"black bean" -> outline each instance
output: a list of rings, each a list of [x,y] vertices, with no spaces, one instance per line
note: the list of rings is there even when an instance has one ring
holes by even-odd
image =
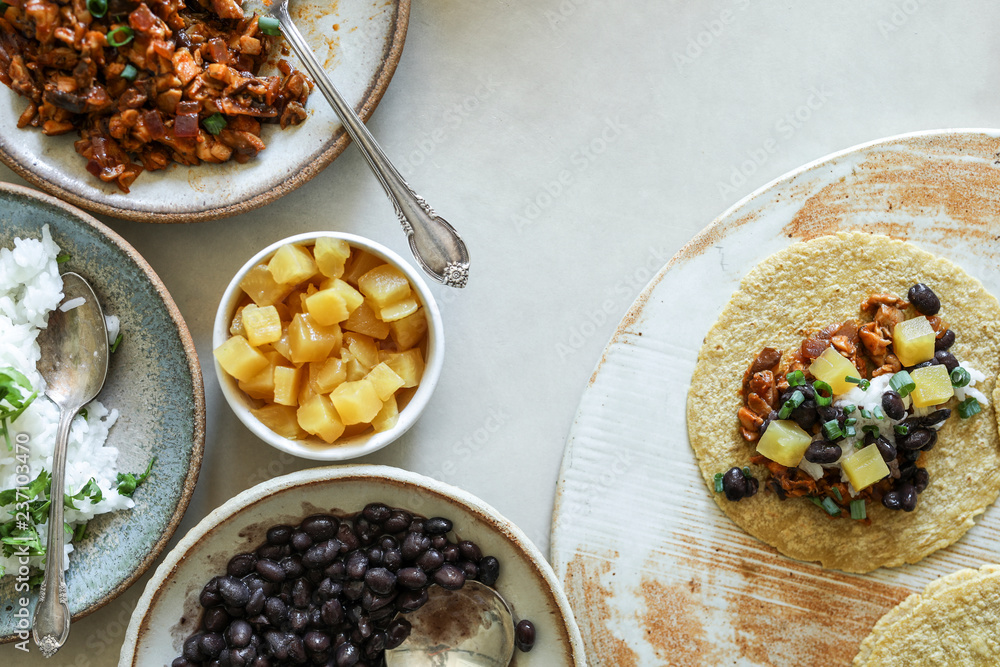
[[[290,543],[293,532],[293,527],[286,525],[280,525],[269,528],[266,534],[266,539],[268,543],[278,545],[284,545]]]
[[[379,595],[374,593],[370,590],[366,590],[362,598],[362,606],[365,611],[374,612],[384,608],[390,605],[395,601],[396,595],[395,591],[387,595]]]
[[[314,542],[322,542],[330,539],[336,536],[337,531],[339,524],[339,520],[335,517],[328,515],[312,515],[303,520],[300,525],[300,529],[311,537]]]
[[[286,575],[286,578],[293,579],[303,576],[305,573],[305,568],[302,563],[302,557],[298,554],[293,554],[282,559],[279,564]]]
[[[444,548],[449,542],[446,535],[433,535],[430,540],[430,544],[431,548],[440,550]]]
[[[250,591],[248,586],[241,580],[231,576],[226,576],[219,579],[218,584],[219,594],[226,605],[237,607],[242,607],[246,605],[250,598]]]
[[[897,439],[897,445],[910,450],[918,450],[931,443],[933,431],[921,428],[911,428],[906,435]]]
[[[811,407],[804,404],[791,412],[791,419],[804,430],[808,432],[812,430],[818,419],[814,403]]]
[[[229,663],[230,667],[255,667],[255,661],[257,658],[257,652],[253,645],[241,648],[231,648],[229,651]],[[226,664],[224,661],[220,660],[221,664]]]
[[[288,653],[289,659],[295,663],[300,664],[305,663],[308,659],[305,649],[305,647],[301,637],[293,635],[289,640],[288,645]]]
[[[465,574],[467,579],[477,579],[478,575],[478,568],[476,564],[470,561],[459,561],[458,566]]]
[[[926,316],[932,316],[937,314],[940,309],[940,303],[939,299],[932,289],[925,284],[921,283],[916,283],[908,291],[908,299],[917,311]]]
[[[906,368],[906,370],[911,371],[919,369],[933,366],[941,364],[935,357],[931,359]]]
[[[372,523],[381,525],[386,519],[388,519],[392,511],[389,507],[381,503],[370,503],[363,509],[362,513],[365,518]]]
[[[328,540],[320,542],[309,548],[303,555],[301,561],[303,566],[309,569],[314,569],[324,567],[333,562],[336,558],[340,549],[340,542],[335,539],[328,539]]]
[[[747,477],[747,492],[745,497],[749,498],[749,497],[755,496],[759,489],[759,483],[757,479],[753,477]]]
[[[475,543],[468,540],[463,540],[458,543],[462,559],[474,562],[478,562],[482,557],[482,553],[478,546]]]
[[[442,552],[435,549],[429,549],[420,556],[416,561],[416,565],[428,573],[430,573],[439,568],[446,561]]]
[[[360,661],[362,656],[360,650],[352,642],[344,642],[337,647],[335,653],[336,667],[352,667]]]
[[[377,525],[370,522],[361,515],[354,518],[353,527],[354,531],[363,545],[370,545],[378,536],[378,529]]]
[[[929,472],[924,468],[916,468],[913,482],[917,493],[922,493],[929,484]]]
[[[365,573],[364,578],[366,585],[375,593],[381,595],[389,595],[395,588],[397,576],[385,568],[371,568]]]
[[[910,450],[902,449],[901,455],[905,461],[910,462],[915,462],[919,458],[920,454],[920,450]],[[898,446],[898,439],[897,444]]]
[[[288,616],[287,623],[289,628],[296,633],[301,633],[307,628],[310,619],[309,614],[305,609],[293,608],[288,610]]]
[[[182,652],[182,657],[190,662],[201,663],[204,658],[199,645],[202,635],[199,633],[191,636],[184,641]]]
[[[255,616],[262,613],[267,596],[262,589],[259,588],[255,590],[252,590],[250,598],[245,608],[246,614],[249,616]]]
[[[241,648],[249,646],[253,635],[253,629],[247,621],[239,619],[234,621],[230,625],[225,632],[225,638],[230,647]]]
[[[257,573],[265,580],[276,583],[283,583],[286,579],[286,573],[279,563],[269,559],[262,559],[257,561],[256,566]]]
[[[515,626],[515,645],[521,652],[528,652],[533,648],[536,637],[536,632],[533,624],[528,620],[522,620]]]
[[[314,544],[314,540],[306,533],[301,531],[295,531],[291,538],[291,545],[294,550],[300,553],[305,551]]]
[[[321,581],[316,590],[316,594],[319,599],[323,601],[334,599],[340,596],[342,592],[342,584],[327,577]]]
[[[303,639],[305,647],[308,651],[315,653],[322,653],[328,650],[332,645],[331,637],[327,633],[313,630],[306,633]]]
[[[366,643],[364,647],[365,656],[370,660],[376,659],[386,647],[387,640],[386,633],[382,631],[373,631],[369,639]]]
[[[342,560],[338,560],[326,567],[323,571],[325,575],[335,581],[343,581],[346,577],[346,565]]]
[[[374,626],[369,617],[365,616],[358,619],[356,633],[360,640],[358,643],[362,643],[363,640],[367,640],[373,633],[375,629]]]
[[[384,531],[391,534],[403,532],[407,529],[412,521],[412,515],[402,510],[393,510],[382,526]]]
[[[810,443],[804,455],[805,459],[810,462],[820,464],[827,464],[834,463],[839,460],[842,454],[842,450],[840,446],[834,443],[820,439]]]
[[[743,498],[746,493],[746,480],[741,469],[737,467],[733,467],[724,474],[722,480],[724,493],[727,499],[731,501],[737,501]]]
[[[200,638],[198,642],[198,646],[202,655],[209,659],[215,659],[226,647],[226,642],[222,635],[217,633],[204,633]]]
[[[288,612],[287,607],[283,601],[276,597],[271,597],[266,600],[265,604],[264,613],[271,625],[275,627],[279,627],[284,624],[288,617]]]
[[[194,667],[195,663],[190,661],[183,657],[179,657],[174,659],[171,663],[171,667]]]
[[[915,488],[912,484],[906,483],[898,486],[898,491],[900,495],[900,508],[907,512],[912,512],[916,507],[918,498],[918,494]]]
[[[309,606],[311,601],[311,595],[313,588],[311,584],[306,580],[301,578],[295,581],[292,592],[292,599],[293,603],[296,607],[305,608]]]
[[[413,518],[410,523],[407,529],[406,528],[407,532],[425,533],[424,522],[423,518]]]
[[[210,608],[206,609],[202,617],[202,628],[210,632],[222,632],[228,626],[232,619],[230,615],[226,612],[224,608],[220,606]]]
[[[897,456],[897,452],[896,448],[888,439],[883,436],[880,436],[874,441],[884,461],[889,462],[895,460]]]
[[[817,407],[817,414],[822,422],[828,422],[834,420],[841,420],[844,416],[843,409],[832,405],[828,405],[826,406],[821,406]]]
[[[935,352],[935,360],[946,367],[949,373],[959,366],[959,363],[957,359],[950,351],[944,350],[939,350]]]
[[[410,591],[404,591],[399,594],[394,601],[394,606],[400,611],[405,613],[414,611],[424,605],[428,600],[427,588],[423,589]]]
[[[342,545],[340,548],[341,553],[347,553],[356,549],[360,546],[360,541],[358,537],[354,532],[352,527],[346,523],[342,523],[337,531],[336,537]]]
[[[405,618],[397,618],[390,623],[385,632],[386,636],[386,650],[392,649],[398,646],[409,636],[411,629],[411,624]]]
[[[892,390],[889,390],[882,394],[882,407],[885,415],[894,420],[902,420],[906,413],[906,411],[903,400],[897,392]]]
[[[901,497],[899,491],[895,490],[892,490],[883,495],[882,500],[882,504],[888,509],[893,510],[897,510],[901,509]]]
[[[433,581],[446,590],[456,590],[461,588],[464,584],[466,578],[464,572],[457,567],[447,562],[433,574]]]
[[[427,536],[420,533],[408,532],[403,540],[401,547],[401,553],[404,560],[411,561],[415,560],[429,548],[431,540]]]
[[[949,329],[935,339],[935,350],[948,350],[955,343],[955,334],[953,330]]]
[[[352,579],[363,579],[370,563],[366,553],[362,551],[354,551],[349,555],[346,563],[347,569],[347,576]]]
[[[227,574],[236,577],[241,578],[249,574],[254,571],[255,566],[257,559],[256,555],[251,553],[243,553],[231,558],[227,566]]]
[[[399,570],[397,574],[397,581],[401,587],[412,590],[417,590],[426,586],[428,580],[427,575],[423,570],[418,567],[407,567]]]
[[[232,618],[244,618],[246,615],[245,607],[241,607],[226,605],[224,605],[223,608]]]
[[[344,618],[344,612],[343,607],[339,600],[335,599],[331,599],[323,603],[321,610],[321,618],[325,624],[332,627],[340,624]]]
[[[265,544],[257,549],[256,553],[258,558],[263,559],[268,559],[278,561],[290,552],[290,546],[286,545]]]
[[[929,428],[946,421],[951,415],[951,409],[947,408],[942,408],[921,417],[916,420],[921,426]]]
[[[479,569],[478,580],[482,583],[488,586],[494,586],[499,577],[500,571],[500,565],[498,559],[492,556],[487,556],[479,561]]]
[[[224,603],[218,591],[218,584],[220,577],[213,577],[203,588],[199,596],[200,605],[207,608],[220,605]]]
[[[403,562],[402,551],[398,548],[388,550],[383,554],[382,565],[391,571],[395,571],[399,569]]]
[[[443,535],[451,531],[453,527],[452,521],[442,517],[433,517],[424,521],[425,531],[431,535]]]
[[[368,548],[366,552],[369,559],[369,567],[381,567],[383,563],[384,554],[381,548],[373,546]]]
[[[363,579],[359,579],[357,580],[351,580],[344,584],[343,592],[343,596],[349,600],[354,601],[361,599],[365,590],[365,585]]]

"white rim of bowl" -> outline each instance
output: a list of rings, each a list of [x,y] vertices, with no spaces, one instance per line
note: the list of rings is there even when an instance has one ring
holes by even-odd
[[[213,328],[213,351],[228,339],[231,314],[239,297],[239,283],[249,270],[284,245],[314,241],[322,236],[345,240],[352,246],[368,251],[402,270],[419,295],[428,318],[427,358],[421,380],[406,406],[400,410],[398,422],[393,428],[386,431],[355,436],[334,444],[328,444],[313,436],[306,440],[294,440],[282,437],[268,428],[251,414],[248,406],[250,399],[238,386],[236,380],[223,370],[217,359],[213,358],[217,378],[227,403],[240,421],[257,437],[277,449],[301,458],[320,461],[343,461],[370,454],[383,448],[407,432],[417,420],[429,401],[439,379],[443,365],[444,346],[443,321],[435,299],[420,273],[395,252],[370,239],[348,233],[318,231],[297,234],[272,243],[257,253],[239,269],[227,287],[220,301]]]
[[[491,506],[472,494],[452,485],[415,473],[394,467],[365,464],[346,464],[307,469],[267,480],[236,495],[214,510],[194,527],[173,547],[147,583],[134,609],[126,631],[118,665],[122,667],[131,667],[134,663],[140,629],[158,591],[172,575],[189,550],[200,541],[214,528],[251,505],[277,492],[310,483],[372,477],[412,485],[450,498],[475,515],[480,515],[501,532],[524,554],[546,582],[551,595],[562,616],[562,621],[570,640],[570,655],[574,665],[586,666],[585,651],[581,634],[568,599],[549,562],[522,530]]]

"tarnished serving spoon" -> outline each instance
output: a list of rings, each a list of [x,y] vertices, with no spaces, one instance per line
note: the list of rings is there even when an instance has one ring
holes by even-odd
[[[429,601],[417,610],[404,615],[412,627],[409,637],[397,647],[385,652],[386,667],[508,667],[514,650],[514,626],[510,607],[495,590],[477,581],[467,581],[460,590],[451,591],[435,586],[428,588]]]
[[[288,11],[288,0],[275,1],[269,12],[279,23],[281,31],[324,96],[331,105],[354,142],[362,152],[369,166],[378,178],[394,206],[398,218],[407,236],[411,250],[421,267],[435,280],[448,286],[459,288],[466,286],[469,268],[469,254],[464,242],[452,226],[433,211],[423,198],[415,193],[384,153],[356,113],[338,91],[293,22]]]
[[[87,281],[76,273],[63,273],[63,299],[59,308],[50,313],[46,329],[41,331],[37,339],[42,353],[37,367],[47,384],[46,394],[61,410],[52,465],[49,513],[45,573],[33,619],[33,637],[41,652],[50,658],[65,642],[69,634],[71,616],[68,605],[64,571],[64,555],[63,502],[68,441],[72,421],[81,408],[95,398],[103,386],[107,374],[109,350],[106,323],[95,293]]]

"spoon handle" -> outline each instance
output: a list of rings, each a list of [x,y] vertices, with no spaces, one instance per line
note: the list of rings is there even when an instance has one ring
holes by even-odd
[[[397,216],[407,236],[411,250],[421,267],[435,280],[448,286],[459,288],[464,287],[468,279],[469,255],[463,240],[450,224],[434,212],[424,199],[415,193],[384,153],[356,113],[338,91],[290,18],[287,1],[275,3],[270,11],[278,20],[283,34],[309,74],[338,115],[348,133],[359,148],[393,204]]]
[[[63,408],[61,412],[52,464],[50,497],[51,502],[49,510],[45,573],[33,619],[33,639],[45,657],[51,657],[65,642],[69,635],[71,615],[68,607],[64,568],[64,553],[65,531],[63,526],[65,478],[65,470],[70,428],[77,411]]]

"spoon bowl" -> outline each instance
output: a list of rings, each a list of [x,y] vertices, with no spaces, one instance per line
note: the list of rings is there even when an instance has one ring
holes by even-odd
[[[386,667],[506,667],[510,662],[514,649],[514,625],[510,607],[495,589],[470,579],[460,590],[447,590],[435,585],[428,589],[428,601],[420,609],[402,616],[412,625],[409,637],[399,647],[385,651]]]
[[[62,498],[65,490],[65,469],[70,428],[74,418],[81,408],[95,398],[103,386],[107,375],[109,350],[106,324],[101,307],[90,284],[77,273],[63,273],[63,298],[58,308],[50,313],[47,326],[37,337],[41,355],[37,368],[46,382],[46,395],[61,409],[52,466],[50,498]],[[69,634],[71,615],[67,601],[64,546],[65,530],[48,530],[45,573],[33,619],[33,638],[43,654],[49,658],[64,644]],[[63,526],[63,502],[50,504],[48,526]]]

